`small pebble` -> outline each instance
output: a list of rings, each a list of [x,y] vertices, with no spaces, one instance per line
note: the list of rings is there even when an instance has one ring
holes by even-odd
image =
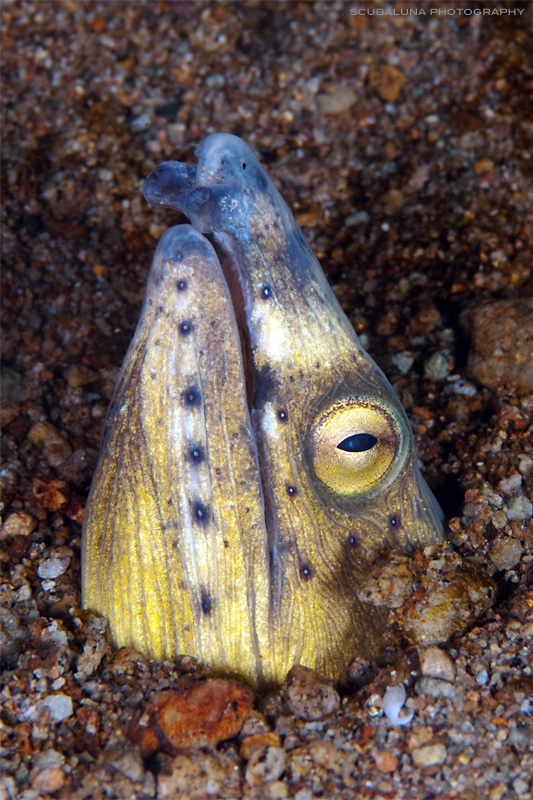
[[[449,357],[443,353],[439,352],[433,354],[425,364],[425,376],[433,381],[445,380],[449,373]]]
[[[313,761],[320,766],[335,773],[346,776],[352,772],[357,756],[355,752],[348,752],[338,749],[333,742],[326,740],[315,740],[309,744],[307,749]]]
[[[398,353],[390,356],[390,362],[400,375],[405,376],[409,373],[412,367],[415,360],[415,356],[410,354],[402,353]]]
[[[506,494],[511,494],[521,488],[522,482],[522,477],[519,473],[515,473],[501,480],[498,485],[499,490]]]
[[[219,752],[209,753],[199,749],[189,749],[178,753],[170,762],[164,763],[157,776],[157,800],[185,800],[190,797],[199,798],[239,798],[240,773],[236,761],[228,754]],[[191,787],[194,787],[194,792],[191,796]]]
[[[130,124],[131,130],[136,133],[146,130],[150,127],[151,123],[151,117],[146,113],[144,113],[139,116],[133,119]]]
[[[253,708],[246,719],[245,719],[239,735],[239,738],[241,742],[246,738],[259,734],[270,733],[271,730],[264,715]]]
[[[379,751],[375,757],[376,765],[379,771],[384,772],[394,772],[398,765],[398,760],[397,756],[389,751]]]
[[[317,720],[340,711],[340,697],[332,683],[319,676],[314,670],[299,665],[292,668],[288,674],[284,685],[286,699],[290,709],[299,718],[305,720]]]
[[[526,296],[513,300],[499,300],[466,309],[459,320],[472,340],[472,347],[467,364],[470,374],[483,385],[502,393],[506,393],[514,390],[525,393],[533,391],[533,299]]]
[[[439,678],[446,681],[453,682],[455,678],[455,668],[452,660],[446,652],[440,648],[434,645],[418,649],[422,673],[424,676],[429,677]]]
[[[490,678],[489,674],[486,670],[482,669],[477,672],[475,680],[478,685],[483,686],[488,684]]]
[[[65,573],[70,563],[70,558],[51,559],[47,559],[40,563],[37,570],[39,577],[43,579],[54,579]]]
[[[271,781],[275,781],[280,778],[284,771],[286,766],[286,754],[282,747],[267,745],[269,746],[254,749],[251,754],[246,768],[245,775],[246,779],[251,786],[258,786]]]
[[[128,778],[133,782],[138,782],[142,781],[145,772],[143,763],[138,748],[132,746],[126,742],[122,742],[105,750],[104,755],[105,761]]]
[[[34,425],[28,432],[28,440],[36,447],[41,450],[45,458],[52,467],[57,467],[72,454],[72,449],[68,442],[62,437],[57,429],[52,424],[47,421],[43,421]]]
[[[56,694],[45,698],[43,701],[43,705],[49,710],[51,720],[57,723],[69,718],[73,713],[73,705],[72,700],[68,695],[62,694]]]
[[[371,86],[375,88],[380,98],[384,101],[390,103],[394,103],[398,98],[401,90],[407,81],[406,76],[397,68],[390,64],[386,64],[381,67],[375,67],[371,69],[369,77]]]
[[[412,758],[415,765],[419,767],[424,767],[438,765],[442,764],[446,761],[447,753],[446,747],[442,744],[435,744],[433,745],[427,745],[412,751]]]
[[[19,536],[27,536],[31,534],[38,524],[37,520],[29,514],[23,511],[18,511],[10,514],[0,528],[0,541]]]
[[[518,455],[518,467],[519,471],[523,476],[533,473],[533,458],[525,454]]]
[[[521,777],[517,777],[513,782],[513,788],[517,795],[521,796],[529,792],[529,784]]]
[[[340,84],[332,87],[328,93],[319,94],[317,97],[317,104],[322,114],[340,114],[348,110],[356,102],[356,95],[352,88],[348,85]]]
[[[489,551],[489,556],[497,570],[508,570],[514,567],[520,561],[523,551],[523,546],[519,540],[512,538],[507,538],[494,541]]]
[[[533,505],[524,495],[520,494],[511,498],[507,504],[507,517],[508,521],[517,520],[531,520],[533,513]]]
[[[36,773],[32,780],[32,787],[38,791],[47,794],[53,794],[61,789],[65,782],[66,778],[62,768],[48,768]]]
[[[68,367],[65,372],[65,376],[68,384],[71,388],[79,388],[91,383],[98,379],[98,373],[82,364],[76,364]]]
[[[384,195],[383,200],[385,207],[386,213],[393,215],[394,214],[401,210],[405,203],[405,199],[401,192],[397,190],[393,189],[388,192]]]

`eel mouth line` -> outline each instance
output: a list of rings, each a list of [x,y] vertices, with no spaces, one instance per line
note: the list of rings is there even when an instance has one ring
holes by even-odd
[[[255,388],[254,371],[251,340],[246,311],[246,305],[242,274],[234,257],[210,237],[211,242],[218,257],[230,296],[240,341],[247,404],[250,415],[252,414]]]
[[[258,428],[254,400],[258,386],[258,378],[253,359],[251,334],[248,323],[244,284],[246,278],[230,250],[225,248],[211,236],[207,236],[210,240],[218,257],[230,295],[240,341],[247,404],[251,422],[251,428],[258,465],[261,488],[263,516],[268,539],[270,559],[270,575],[272,581],[277,574],[275,562],[277,557],[279,536],[277,528],[275,509],[276,504],[270,482],[269,469],[260,431]],[[273,584],[272,591],[277,591]]]

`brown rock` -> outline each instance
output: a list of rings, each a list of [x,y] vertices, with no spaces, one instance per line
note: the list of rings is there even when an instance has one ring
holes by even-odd
[[[533,298],[526,297],[514,300],[501,300],[465,310],[461,316],[460,321],[472,341],[472,350],[468,359],[468,372],[480,383],[490,388],[506,393],[514,390],[524,393],[533,392]]]
[[[52,794],[58,791],[65,783],[65,774],[61,768],[50,768],[39,772],[35,776],[32,781],[32,787],[36,790],[48,794]]]
[[[380,98],[386,102],[392,103],[396,101],[401,90],[407,81],[406,76],[398,69],[391,65],[387,64],[380,68],[371,68],[369,75],[370,85],[375,88]]]
[[[64,481],[54,480],[47,482],[43,480],[36,479],[33,484],[33,493],[37,506],[48,511],[58,511],[65,508],[68,503],[70,495],[70,491],[68,486]]]
[[[447,641],[452,635],[462,633],[479,616],[490,607],[495,595],[495,584],[484,571],[471,568],[462,567],[457,569],[454,575],[441,576],[438,570],[430,570],[422,579],[424,591],[413,594],[396,613],[398,622],[409,638],[420,644],[429,645]]]
[[[69,366],[66,370],[65,375],[68,385],[72,388],[79,388],[95,381],[99,377],[98,373],[84,365],[78,364]]]
[[[0,529],[0,541],[18,536],[28,536],[36,528],[38,523],[36,519],[29,514],[23,511],[18,511],[10,514]]]
[[[237,735],[250,709],[253,697],[252,690],[234,681],[219,679],[208,679],[181,692],[168,690],[155,694],[148,703],[141,717],[131,725],[129,734],[131,739],[140,745],[142,754],[146,755],[159,750],[172,754],[181,748],[206,745],[215,746],[221,741]]]
[[[340,711],[340,697],[332,683],[321,677],[313,670],[296,664],[290,671],[287,676],[284,688],[287,702],[292,712],[301,719],[308,720],[317,720]]]
[[[379,751],[376,755],[375,759],[378,770],[382,772],[394,772],[398,765],[398,759],[396,755],[388,751]]]
[[[523,551],[522,543],[518,540],[513,538],[495,540],[489,551],[489,556],[497,570],[507,570],[511,569],[520,561]]]

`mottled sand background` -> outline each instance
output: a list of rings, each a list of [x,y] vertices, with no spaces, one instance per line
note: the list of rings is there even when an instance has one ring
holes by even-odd
[[[533,86],[531,5],[524,2],[465,3],[221,2],[2,2],[2,169],[2,508],[3,771],[0,798],[293,798],[530,799],[533,795],[533,595],[527,585],[531,575],[533,463],[532,92]],[[340,705],[315,708],[315,721],[301,707],[298,683],[268,703],[242,734],[266,735],[254,751],[231,738],[212,748],[143,759],[128,735],[128,726],[154,691],[193,682],[201,670],[187,660],[176,666],[147,665],[133,653],[111,653],[98,620],[79,612],[79,526],[113,383],[136,322],[155,242],[177,215],[147,207],[139,190],[146,175],[163,159],[192,160],[195,144],[218,129],[239,134],[255,148],[295,214],[365,345],[391,378],[412,421],[425,473],[451,521],[451,537],[460,558],[492,575],[498,586],[495,606],[437,654],[397,643],[378,672],[358,666]],[[379,706],[385,688],[405,678],[413,721],[404,727],[391,725]]]

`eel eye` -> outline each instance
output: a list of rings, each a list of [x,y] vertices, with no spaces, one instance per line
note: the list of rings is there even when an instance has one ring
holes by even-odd
[[[316,419],[310,430],[310,452],[312,465],[319,480],[331,491],[346,496],[356,496],[380,489],[394,478],[403,461],[406,449],[406,425],[394,408],[378,398],[350,397],[337,402]]]
[[[376,445],[378,441],[376,437],[368,433],[358,433],[348,437],[338,444],[337,448],[346,452],[357,453],[368,451]]]

